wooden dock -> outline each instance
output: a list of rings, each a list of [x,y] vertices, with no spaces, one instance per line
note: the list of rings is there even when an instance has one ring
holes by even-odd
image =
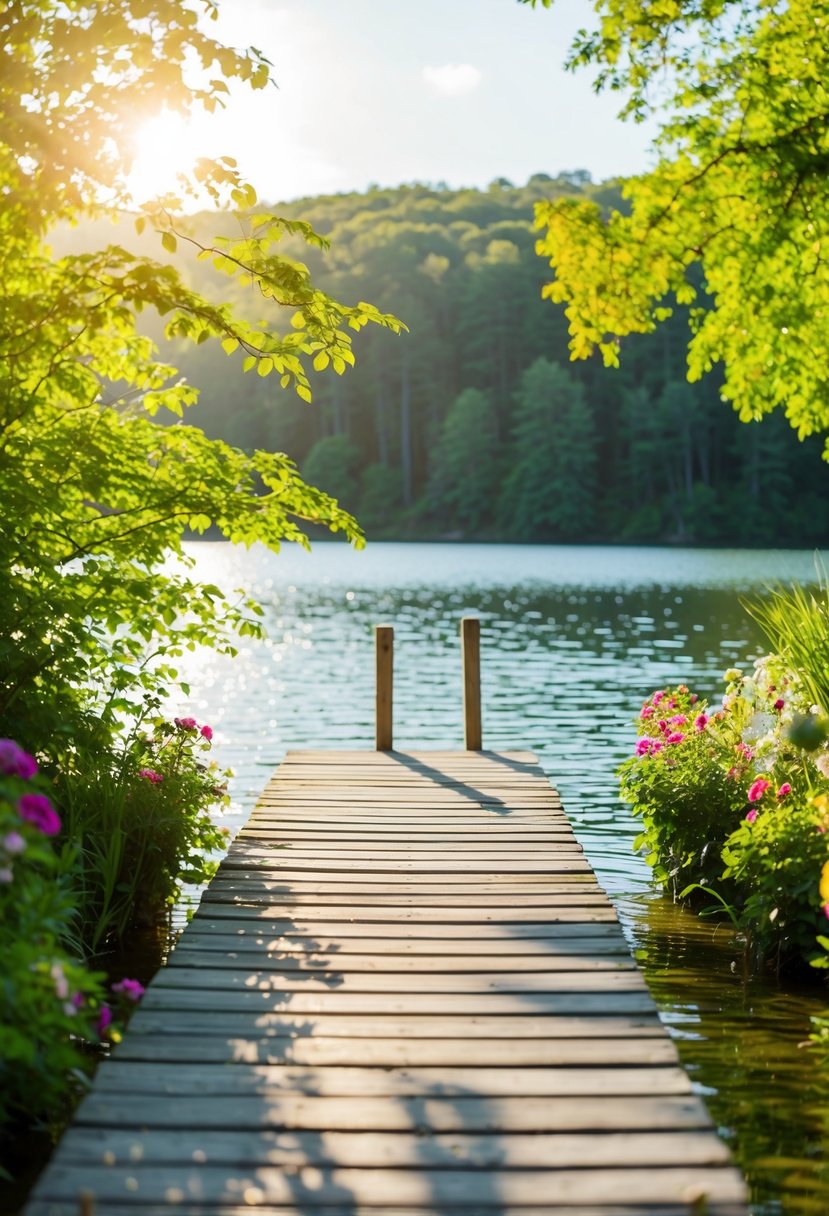
[[[291,752],[271,781],[165,966],[151,983],[122,1043],[105,1063],[29,1202],[28,1216],[129,1216],[215,1213],[224,1216],[423,1216],[427,1213],[586,1216],[746,1216],[746,1189],[679,1062],[610,905],[576,841],[555,792],[530,753]]]

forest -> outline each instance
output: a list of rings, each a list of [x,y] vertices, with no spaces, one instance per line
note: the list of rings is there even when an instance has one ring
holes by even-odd
[[[598,356],[571,363],[564,306],[543,300],[540,292],[553,273],[537,252],[532,207],[541,200],[568,198],[624,209],[620,183],[593,183],[586,172],[534,175],[522,187],[498,178],[484,191],[417,184],[299,200],[276,211],[308,221],[332,243],[320,251],[288,235],[280,252],[305,263],[321,288],[348,303],[367,300],[400,318],[408,329],[397,335],[373,326],[354,335],[355,367],[342,377],[320,363],[311,405],[254,371],[240,377],[238,364],[215,343],[200,345],[164,339],[162,319],[145,322],[165,358],[200,388],[198,421],[206,433],[243,449],[284,450],[297,462],[304,478],[334,496],[359,519],[369,538],[492,539],[527,542],[621,542],[806,547],[825,543],[829,508],[829,474],[818,437],[799,441],[781,412],[746,427],[720,395],[717,370],[691,384],[686,376],[687,309],[681,306],[653,333],[621,338],[620,368],[606,368]],[[258,320],[259,293],[219,275],[210,260],[195,261],[181,240],[170,258],[194,289],[216,297],[218,291],[252,321]],[[137,237],[124,222],[123,243],[157,255],[157,237]],[[59,240],[69,247],[89,245],[89,226],[84,224]],[[208,212],[190,218],[193,235],[204,239],[214,218]]]

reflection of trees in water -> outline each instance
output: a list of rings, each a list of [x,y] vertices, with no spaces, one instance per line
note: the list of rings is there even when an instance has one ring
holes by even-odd
[[[783,1202],[786,1213],[817,1213],[829,1209],[829,1074],[805,1044],[811,1029],[810,1016],[826,1011],[825,995],[815,985],[792,980],[780,985],[773,975],[746,975],[742,946],[729,925],[698,917],[658,896],[623,901],[620,912],[632,935],[635,953],[690,1077],[702,1089],[715,1122],[720,1126],[750,1184],[753,1202],[762,1205]]]

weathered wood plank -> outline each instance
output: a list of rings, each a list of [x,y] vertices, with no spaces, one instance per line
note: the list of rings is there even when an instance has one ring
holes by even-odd
[[[489,993],[529,994],[568,992],[602,992],[611,998],[618,992],[648,992],[642,974],[636,968],[574,969],[564,971],[492,973],[479,967],[476,972],[411,973],[387,971],[346,972],[335,969],[281,972],[268,969],[239,969],[238,962],[235,969],[210,966],[185,966],[167,967],[157,976],[154,991],[171,989],[206,990],[212,995],[237,991],[244,993],[336,991],[342,993],[484,994]]]
[[[690,1094],[690,1080],[680,1067],[639,1067],[572,1068],[459,1066],[391,1068],[349,1066],[241,1065],[231,1068],[221,1064],[178,1065],[174,1070],[163,1064],[110,1060],[102,1062],[96,1081],[96,1092],[201,1097],[299,1094],[322,1097],[431,1096],[440,1099],[478,1095],[484,1101],[492,1097],[559,1096],[585,1097],[630,1095],[645,1096]]]
[[[259,906],[203,899],[201,906],[203,916],[215,921],[223,918],[271,923],[281,921],[288,925],[293,924],[297,931],[312,931],[298,926],[311,926],[316,920],[329,925],[341,920],[346,925],[360,921],[366,924],[384,922],[399,924],[410,922],[445,926],[478,924],[517,925],[525,923],[536,925],[542,920],[547,933],[550,925],[566,922],[575,922],[586,926],[600,923],[619,924],[616,914],[610,903],[599,903],[594,906],[564,906],[563,896],[559,902],[532,906],[494,906],[491,900],[480,906],[413,906],[402,901],[381,905],[370,905],[364,901],[358,904],[330,904],[317,900],[301,906],[293,902],[271,903]]]
[[[629,955],[607,951],[593,954],[508,954],[497,956],[479,953],[469,955],[429,954],[396,955],[383,950],[378,953],[350,954],[316,952],[308,954],[288,954],[257,949],[243,951],[224,945],[222,953],[215,949],[195,948],[189,942],[173,950],[168,963],[170,969],[186,968],[247,970],[248,974],[274,971],[316,975],[327,973],[337,975],[356,973],[414,974],[421,978],[430,973],[493,973],[581,971],[635,970],[635,964]]]
[[[352,1097],[323,1097],[299,1095],[238,1096],[209,1098],[168,1096],[162,1103],[152,1096],[133,1095],[128,1102],[119,1096],[93,1091],[79,1106],[75,1120],[77,1126],[208,1129],[233,1127],[238,1130],[268,1128],[319,1130],[417,1131],[427,1127],[436,1132],[551,1132],[685,1129],[710,1127],[710,1119],[700,1098],[693,1095],[671,1096],[605,1096],[574,1101],[571,1097],[482,1098],[478,1096],[454,1096],[443,1099],[428,1096],[364,1097],[358,1102]]]
[[[237,1035],[260,1038],[287,1037],[297,1042],[317,1038],[418,1040],[449,1039],[475,1041],[485,1039],[512,1040],[520,1038],[530,1044],[535,1039],[567,1040],[571,1038],[594,1038],[598,1039],[664,1037],[665,1033],[654,1008],[634,1013],[602,1009],[584,1010],[577,1013],[473,1014],[376,1013],[356,1015],[332,1012],[316,1013],[312,1018],[292,1006],[277,1011],[213,1010],[200,1007],[176,1010],[139,1008],[130,1022],[130,1035]]]
[[[318,934],[306,937],[274,936],[258,933],[199,932],[192,927],[171,953],[169,963],[174,966],[185,956],[194,957],[223,952],[244,959],[251,956],[265,960],[278,959],[286,965],[313,966],[318,959],[345,969],[374,969],[386,967],[390,970],[442,969],[444,955],[452,959],[452,968],[459,963],[479,966],[482,955],[498,969],[505,969],[510,962],[555,969],[605,955],[631,966],[635,965],[622,934],[598,934],[556,938],[445,938],[400,936],[393,938],[323,937]]]
[[[655,1007],[648,991],[579,991],[575,979],[570,991],[513,993],[493,992],[442,993],[404,992],[400,993],[287,990],[271,987],[266,990],[210,990],[209,995],[203,990],[152,985],[141,1002],[145,1010],[169,1010],[208,1009],[218,1012],[271,1012],[285,1008],[293,1014],[343,1013],[364,1015],[389,1014],[452,1014],[461,1016],[512,1014],[620,1014],[650,1012]]]
[[[270,939],[297,943],[304,949],[327,941],[329,948],[342,941],[341,949],[351,949],[350,942],[368,938],[416,943],[445,943],[450,949],[455,941],[480,942],[482,950],[489,943],[497,943],[500,953],[505,943],[509,948],[522,942],[541,943],[559,942],[576,943],[588,938],[602,938],[630,950],[616,917],[607,922],[583,921],[537,920],[512,923],[493,922],[477,923],[462,922],[418,923],[392,921],[362,924],[352,918],[338,921],[308,921],[299,916],[279,919],[257,917],[254,921],[223,909],[219,915],[211,915],[212,910],[206,907],[198,910],[186,929],[188,945],[195,936],[232,934],[239,943],[267,935]]]
[[[591,1134],[485,1135],[454,1134],[424,1137],[405,1133],[351,1132],[294,1132],[288,1135],[277,1132],[201,1131],[195,1151],[189,1132],[152,1132],[140,1137],[128,1130],[97,1128],[72,1128],[62,1140],[55,1157],[63,1165],[101,1164],[108,1167],[133,1164],[138,1152],[143,1165],[188,1164],[196,1157],[197,1163],[248,1169],[264,1163],[272,1166],[311,1165],[387,1168],[415,1167],[436,1168],[574,1168],[589,1160],[591,1168],[728,1164],[728,1150],[717,1138],[699,1131],[636,1132],[610,1132],[599,1138]]]
[[[252,1207],[267,1203],[324,1205],[349,1202],[376,1205],[415,1205],[431,1209],[484,1203],[495,1208],[502,1204],[549,1204],[551,1179],[549,1170],[435,1170],[424,1168],[409,1170],[336,1168],[303,1172],[262,1166],[248,1173],[229,1191],[227,1171],[212,1166],[168,1167],[82,1167],[57,1165],[47,1176],[49,1182],[38,1190],[39,1198],[65,1198],[85,1188],[100,1199],[154,1202],[170,1202],[172,1190],[177,1201],[236,1198]],[[591,1203],[613,1194],[618,1202],[652,1204],[654,1194],[664,1194],[674,1201],[688,1203],[693,1196],[706,1195],[718,1200],[737,1203],[746,1197],[745,1187],[734,1170],[689,1166],[635,1170],[598,1171],[589,1169],[555,1171],[555,1196],[570,1203]]]
[[[553,1067],[586,1065],[597,1068],[639,1064],[647,1066],[678,1063],[675,1044],[663,1034],[639,1032],[642,1037],[609,1037],[606,1033],[592,1038],[458,1038],[454,1039],[326,1037],[298,1037],[287,1034],[265,1038],[185,1033],[168,1035],[131,1033],[115,1048],[114,1059],[174,1063],[272,1064],[291,1063],[319,1066],[340,1065],[387,1068],[409,1066]]]

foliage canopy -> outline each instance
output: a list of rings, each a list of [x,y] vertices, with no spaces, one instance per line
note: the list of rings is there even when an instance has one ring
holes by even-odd
[[[304,542],[303,521],[321,523],[360,543],[360,529],[332,498],[304,484],[287,456],[263,450],[245,453],[186,424],[165,425],[155,417],[162,408],[180,419],[198,396],[137,327],[137,314],[148,308],[164,318],[165,336],[200,344],[214,339],[229,356],[310,400],[309,374],[328,364],[340,375],[353,361],[350,334],[370,322],[399,330],[399,323],[369,305],[343,306],[315,286],[305,265],[276,249],[285,234],[318,248],[328,245],[307,223],[258,211],[255,190],[241,178],[231,158],[199,162],[178,193],[143,206],[134,226],[155,233],[164,258],[181,246],[256,292],[263,319],[255,322],[194,289],[172,265],[113,243],[103,250],[54,257],[46,243],[56,223],[124,213],[133,127],[162,106],[179,111],[220,106],[234,80],[260,89],[270,81],[270,66],[260,51],[228,49],[202,32],[203,18],[216,16],[212,0],[110,0],[92,5],[79,0],[21,0],[0,7],[0,192],[0,243],[4,288],[0,309],[0,566],[6,592],[2,613],[0,724],[31,747],[60,754],[69,736],[77,742],[82,722],[108,736],[118,716],[175,672],[168,664],[183,647],[202,642],[229,645],[227,630],[256,630],[254,606],[161,568],[170,554],[182,558],[182,535],[213,526],[229,540],[278,546],[283,539]],[[190,232],[181,212],[200,189],[225,209],[223,217],[234,236],[207,240]]]
[[[620,338],[650,331],[670,314],[674,301],[692,305],[688,368],[691,381],[722,364],[723,392],[745,422],[781,408],[800,437],[829,429],[829,261],[829,85],[829,5],[826,1],[670,0],[655,5],[642,0],[598,0],[596,29],[579,33],[571,48],[567,66],[597,68],[596,88],[620,91],[626,98],[621,116],[638,120],[653,114],[661,120],[655,168],[624,183],[627,207],[604,218],[596,205],[566,201],[537,206],[537,222],[545,231],[537,247],[555,268],[555,280],[545,290],[551,300],[567,302],[574,359],[598,349],[608,365],[617,363]],[[548,7],[553,0],[523,0]]]

